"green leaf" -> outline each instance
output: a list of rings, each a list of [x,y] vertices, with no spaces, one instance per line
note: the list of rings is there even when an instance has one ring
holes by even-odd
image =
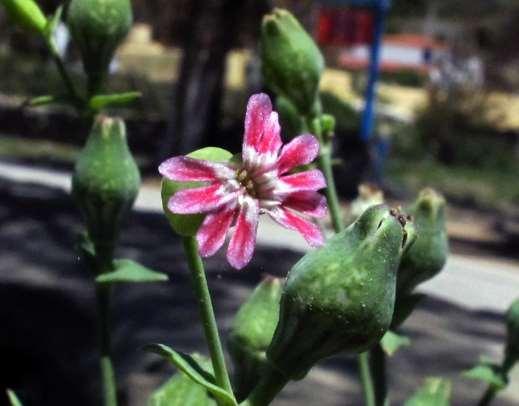
[[[427,378],[423,386],[409,399],[405,402],[405,406],[449,406],[450,404],[452,385],[450,381],[442,378]]]
[[[96,283],[102,284],[125,283],[138,283],[159,282],[168,281],[168,275],[151,270],[134,261],[126,259],[114,260],[114,271],[102,274],[96,277]]]
[[[27,30],[36,32],[44,36],[45,34],[45,28],[47,25],[47,20],[41,9],[34,0],[0,0],[0,5],[4,6],[11,19],[20,26]]]
[[[185,215],[175,214],[170,211],[167,206],[170,198],[177,192],[184,189],[200,187],[204,182],[179,182],[173,181],[163,178],[162,183],[162,189],[161,193],[164,212],[171,226],[176,233],[182,236],[194,236],[204,219],[205,215],[201,214]],[[220,148],[214,147],[206,147],[193,152],[187,155],[188,157],[217,162],[228,162],[233,156],[230,152]]]
[[[7,389],[7,395],[9,402],[10,406],[23,406],[22,403],[17,396],[13,390]]]
[[[409,338],[404,336],[399,335],[391,331],[387,331],[383,337],[380,343],[381,347],[388,356],[392,356],[402,347],[406,347],[410,346],[411,342]]]
[[[38,96],[24,101],[23,106],[26,107],[26,106],[31,107],[37,107],[55,103],[57,100],[56,96],[50,95],[45,95],[41,96]]]
[[[57,27],[61,21],[63,11],[63,7],[61,4],[56,10],[54,14],[47,20],[47,24],[45,28],[45,36],[48,42],[54,41],[53,36],[54,38],[54,33]]]
[[[146,346],[146,350],[160,355],[166,359],[193,381],[207,389],[209,392],[223,404],[227,406],[237,406],[234,396],[215,384],[214,381],[214,377],[200,366],[194,358],[187,354],[177,352],[167,346],[160,344],[153,344]]]
[[[98,111],[109,106],[124,106],[142,97],[142,94],[139,92],[126,92],[122,93],[119,93],[103,95],[96,95],[92,97],[89,101],[89,106],[91,110]]]
[[[148,406],[216,406],[216,402],[209,395],[206,388],[196,383],[182,372],[178,372],[152,394],[148,402]],[[193,356],[205,371],[210,370],[210,361],[204,357],[194,354]]]
[[[480,380],[490,385],[496,389],[501,390],[505,388],[508,384],[506,376],[503,373],[500,366],[495,364],[487,363],[480,363],[473,368],[464,372],[463,371],[463,376],[470,379]]]

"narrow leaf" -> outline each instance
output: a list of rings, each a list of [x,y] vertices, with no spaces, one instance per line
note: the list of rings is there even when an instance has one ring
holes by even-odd
[[[23,406],[22,403],[17,396],[13,390],[7,389],[7,395],[9,402],[10,406]]]
[[[54,14],[47,21],[47,25],[45,28],[45,35],[48,41],[53,41],[53,37],[56,29],[60,22],[61,22],[63,10],[63,5],[60,5],[56,10]]]
[[[97,95],[92,97],[89,101],[89,106],[92,110],[97,111],[109,106],[124,106],[138,99],[142,96],[140,92],[125,92],[121,93],[102,95]]]
[[[96,283],[102,284],[123,283],[138,283],[159,282],[168,281],[168,275],[151,270],[132,260],[123,259],[114,261],[114,271],[102,274],[96,277]]]
[[[50,95],[45,95],[41,96],[38,96],[27,100],[23,102],[23,107],[37,107],[55,103],[57,100],[56,96]]]
[[[500,366],[498,365],[487,363],[482,363],[463,373],[463,376],[468,378],[482,381],[492,386],[498,390],[502,390],[506,387],[508,382],[506,376],[502,372]]]
[[[196,383],[183,373],[179,372],[167,381],[152,394],[148,402],[148,406],[216,406],[214,399],[210,397],[206,388]],[[210,361],[206,358],[197,354],[193,354],[193,357],[205,371],[209,372],[211,369]]]
[[[391,331],[387,331],[383,337],[380,343],[381,347],[388,356],[392,356],[402,347],[406,347],[410,346],[411,342],[409,338],[404,336],[399,335]]]
[[[202,368],[193,357],[187,354],[177,352],[167,346],[160,344],[152,344],[145,347],[146,350],[160,355],[166,359],[193,381],[207,389],[209,392],[223,404],[230,406],[238,406],[232,394],[229,393],[214,383],[214,377]]]
[[[450,381],[442,378],[427,378],[424,384],[413,396],[405,402],[405,406],[450,406],[450,401],[452,385]]]

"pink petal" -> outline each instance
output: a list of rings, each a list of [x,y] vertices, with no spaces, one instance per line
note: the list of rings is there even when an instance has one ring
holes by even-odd
[[[305,191],[315,191],[326,187],[326,182],[321,170],[314,169],[316,170],[311,170],[280,177],[275,188],[274,193],[278,194],[291,193]]]
[[[259,217],[259,205],[257,200],[253,199],[247,199],[242,205],[237,221],[236,226],[228,247],[227,256],[228,262],[236,269],[241,269],[250,262],[254,251],[256,239],[258,221]]]
[[[245,120],[245,129],[243,145],[243,150],[246,150],[248,147],[255,148],[258,143],[259,142],[264,131],[266,121],[269,117],[272,111],[272,105],[269,96],[263,93],[251,95],[248,102]]]
[[[305,134],[297,137],[283,147],[278,162],[278,169],[280,174],[285,173],[298,166],[307,164],[313,161],[317,156],[319,152],[319,143],[313,135]]]
[[[304,191],[291,194],[283,201],[282,205],[289,208],[310,216],[318,218],[324,217],[327,213],[327,202],[325,197],[319,193],[312,191]]]
[[[199,247],[199,251],[202,257],[206,257],[214,255],[221,247],[225,241],[226,236],[228,231],[235,216],[236,209],[234,207],[231,209],[224,209],[206,216],[202,225],[198,231],[196,236]]]
[[[220,183],[215,183],[211,185],[198,188],[194,188],[181,190],[174,194],[170,199],[168,203],[168,207],[171,212],[178,214],[192,214],[208,212],[217,209],[227,203],[237,198],[237,192],[230,192],[226,190],[225,186]]]
[[[179,181],[210,181],[220,179],[228,179],[234,176],[234,171],[230,168],[223,164],[219,163],[179,156],[164,161],[159,167],[159,173],[170,180]]]
[[[275,155],[277,156],[278,151],[282,145],[280,134],[281,134],[281,129],[277,112],[271,112],[264,124],[263,132],[262,135],[255,146],[257,151],[261,154],[264,153]]]
[[[273,219],[281,225],[289,229],[294,230],[299,232],[311,246],[316,247],[320,246],[324,244],[324,237],[319,227],[315,224],[293,213],[289,210],[278,207],[268,211],[268,212]]]

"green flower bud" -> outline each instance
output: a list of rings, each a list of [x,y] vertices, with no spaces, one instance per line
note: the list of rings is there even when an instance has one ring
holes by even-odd
[[[286,98],[282,96],[278,96],[276,99],[276,107],[279,114],[280,123],[283,130],[283,134],[290,139],[295,137],[303,133],[304,124],[303,120],[301,116],[293,104]]]
[[[282,288],[281,279],[269,277],[258,285],[248,300],[242,305],[235,318],[232,325],[229,338],[229,350],[234,362],[235,370],[235,391],[238,398],[242,399],[246,397],[258,382],[262,374],[266,370],[268,363],[266,356],[266,351],[270,344],[279,318],[279,305]]]
[[[201,225],[205,217],[205,214],[194,214],[190,215],[178,214],[171,212],[168,208],[168,203],[171,197],[177,192],[183,189],[200,187],[204,182],[178,182],[170,180],[164,177],[162,181],[162,189],[161,193],[163,210],[173,230],[179,235],[188,237],[195,236],[198,229]],[[234,157],[230,152],[224,149],[215,147],[207,147],[194,151],[187,155],[189,157],[204,160],[219,162],[225,162],[230,160]]]
[[[72,192],[85,220],[90,239],[94,242],[97,251],[102,246],[111,247],[115,243],[118,233],[121,220],[130,209],[138,193],[140,182],[139,170],[127,144],[125,124],[122,119],[100,116],[96,121],[92,129],[86,144],[77,161],[72,181]]]
[[[108,73],[108,68],[116,49],[130,30],[133,18],[130,0],[71,0],[68,10],[67,22],[73,38],[80,50],[82,57],[84,69],[88,77],[88,86],[91,94],[99,91]]]
[[[37,32],[44,36],[47,23],[47,19],[36,2],[32,0],[0,0],[0,4],[4,6],[11,19],[25,29]]]
[[[424,189],[420,193],[416,201],[407,212],[413,217],[417,235],[416,241],[404,255],[398,272],[397,285],[397,295],[411,292],[417,285],[436,276],[445,265],[448,253],[448,240],[445,222],[445,198],[432,189]]]
[[[290,271],[281,299],[280,318],[273,341],[267,352],[269,359],[278,370],[291,379],[301,379],[317,361],[343,351],[356,353],[365,351],[380,340],[387,330],[392,319],[395,296],[396,274],[402,253],[414,239],[413,225],[395,209],[380,205],[370,208],[353,224],[344,231],[331,238],[324,247],[306,254]]]
[[[265,82],[274,92],[290,100],[301,114],[308,114],[313,110],[318,98],[318,89],[320,80],[324,67],[324,61],[321,53],[313,40],[293,15],[286,10],[276,9],[272,13],[264,17],[261,30],[261,46],[262,68]]]
[[[519,299],[516,299],[512,304],[507,312],[506,318],[507,328],[507,341],[505,353],[506,355],[506,363],[509,364],[510,368],[517,362],[519,361]]]

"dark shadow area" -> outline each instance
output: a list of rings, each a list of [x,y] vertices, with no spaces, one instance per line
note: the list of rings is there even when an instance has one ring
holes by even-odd
[[[100,394],[98,378],[93,287],[87,272],[79,266],[73,250],[75,237],[81,226],[69,196],[60,191],[36,185],[22,185],[0,180],[0,318],[2,327],[0,337],[0,392],[9,386],[18,392],[25,405],[97,405]],[[180,350],[207,353],[179,238],[173,235],[161,214],[133,213],[122,234],[119,256],[134,259],[152,268],[170,274],[170,283],[118,286],[114,289],[113,312],[114,355],[123,406],[144,406],[147,395],[174,371],[155,355],[145,353],[142,348],[146,343],[161,342]],[[400,351],[390,362],[392,366],[390,379],[394,404],[399,404],[429,375],[440,375],[455,379],[453,405],[469,405],[482,394],[482,385],[459,378],[459,373],[474,364],[481,354],[496,357],[505,335],[501,315],[485,312],[473,312],[429,297],[404,327],[403,333],[412,337],[413,346]],[[288,250],[259,247],[256,256],[246,271],[232,271],[221,254],[207,261],[207,272],[222,333],[228,329],[236,309],[265,273],[283,276],[301,255]],[[362,404],[356,376],[356,363],[352,356],[340,356],[322,363],[303,380],[289,385],[274,406],[312,405],[337,406]],[[498,400],[495,404],[505,406],[513,404]]]

